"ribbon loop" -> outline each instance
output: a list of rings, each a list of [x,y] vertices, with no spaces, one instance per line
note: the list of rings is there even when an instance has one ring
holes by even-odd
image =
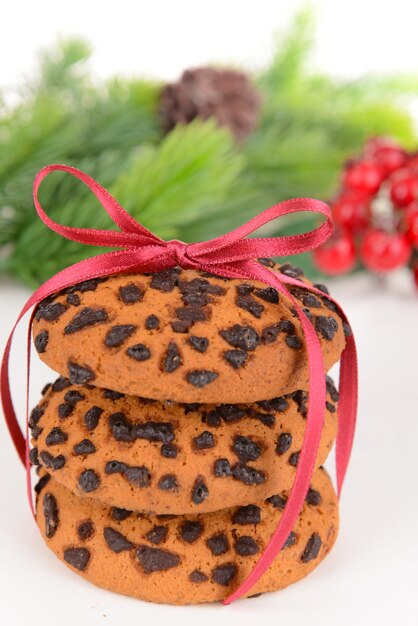
[[[198,269],[223,277],[256,280],[273,287],[290,300],[301,323],[307,349],[309,376],[309,398],[304,439],[293,485],[279,523],[270,541],[251,573],[223,603],[228,604],[249,592],[280,552],[302,509],[314,468],[322,431],[326,397],[324,363],[320,344],[314,326],[285,285],[297,285],[323,295],[319,290],[298,279],[276,273],[253,260],[260,257],[291,255],[311,250],[325,241],[332,234],[333,226],[330,208],[322,202],[308,198],[287,200],[268,209],[234,230],[210,241],[187,244],[176,239],[166,242],[147,230],[122,208],[110,193],[89,176],[73,167],[64,165],[50,165],[39,171],[34,182],[34,203],[39,216],[49,228],[65,238],[91,245],[123,248],[86,259],[66,268],[41,285],[24,306],[6,344],[1,367],[0,391],[6,421],[15,446],[27,470],[29,502],[33,508],[30,481],[28,418],[26,413],[26,438],[19,425],[13,406],[9,381],[9,358],[14,329],[24,314],[43,299],[73,284],[96,277],[114,274],[142,272],[158,272],[178,265],[185,269]],[[41,181],[52,171],[67,172],[84,183],[98,199],[119,230],[101,230],[64,226],[51,219],[43,209],[38,199],[38,192]],[[340,493],[348,464],[354,435],[357,397],[357,360],[354,338],[349,336],[341,358],[339,421],[336,450],[338,492]],[[289,214],[304,211],[314,213],[326,218],[322,225],[306,233],[285,237],[245,238],[267,223]],[[336,304],[343,321],[347,319],[341,308],[327,293],[327,298]],[[28,325],[28,360],[31,329]]]

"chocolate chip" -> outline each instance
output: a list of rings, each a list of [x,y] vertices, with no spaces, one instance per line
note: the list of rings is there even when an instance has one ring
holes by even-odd
[[[301,557],[301,561],[304,563],[307,563],[316,558],[322,545],[322,541],[320,535],[315,532],[310,537],[307,543],[304,551]]]
[[[247,351],[251,351],[256,349],[260,342],[260,335],[252,326],[242,326],[237,324],[224,330],[219,331],[222,338],[234,347]]]
[[[180,352],[176,343],[174,342],[169,342],[167,349],[163,358],[162,365],[162,369],[164,372],[171,373],[177,369],[182,365],[182,360]]]
[[[103,409],[97,406],[94,406],[88,409],[84,415],[84,422],[87,429],[91,431],[96,428],[100,417],[103,412]]]
[[[333,402],[338,402],[339,398],[339,394],[331,377],[327,375],[326,378],[326,388],[327,392],[330,396]]]
[[[281,549],[283,550],[284,549],[292,547],[296,543],[297,539],[297,535],[293,532],[295,531],[291,531],[289,535],[286,540]]]
[[[182,403],[181,407],[182,406],[183,407],[185,415],[189,414],[191,412],[195,412],[199,411],[200,405],[201,407],[200,403]]]
[[[73,451],[75,455],[86,455],[91,454],[96,452],[96,448],[94,444],[88,439],[84,439],[81,441],[73,447]]]
[[[296,403],[298,412],[304,417],[306,417],[308,408],[308,401],[309,397],[308,392],[302,390],[298,390],[292,393],[291,396]]]
[[[293,453],[290,456],[288,461],[291,466],[296,467],[297,467],[298,461],[299,461],[300,451]]]
[[[144,294],[142,289],[133,283],[131,283],[126,285],[119,288],[119,298],[124,304],[129,305],[136,303],[142,300]]]
[[[268,343],[266,344],[272,343],[276,340],[280,333],[281,332],[279,327],[278,324],[275,324],[270,326],[266,327],[262,330],[261,339],[262,343]]]
[[[307,493],[305,500],[308,505],[317,506],[321,505],[322,499],[320,492],[310,487]]]
[[[203,308],[195,305],[188,305],[188,306],[177,308],[175,312],[177,317],[182,321],[191,322],[195,323],[196,322],[203,321],[207,320],[207,314]]]
[[[242,463],[236,463],[232,468],[232,474],[234,478],[247,485],[254,485],[262,484],[267,479],[264,473],[260,471],[246,465]]]
[[[132,432],[132,428],[130,423],[122,412],[117,412],[110,415],[108,419],[110,429],[113,436],[117,441],[130,442],[134,440]]]
[[[275,508],[279,510],[283,510],[284,509],[287,502],[287,499],[279,495],[274,495],[270,497],[265,500],[270,503]]]
[[[232,473],[230,463],[227,458],[216,459],[214,466],[214,472],[216,477],[226,477],[231,476]]]
[[[80,539],[80,540],[84,541],[92,537],[94,533],[94,526],[91,520],[87,520],[87,521],[80,523],[77,529],[77,533]]]
[[[151,481],[151,476],[150,472],[147,467],[143,466],[138,466],[136,467],[129,467],[125,470],[124,475],[129,482],[141,488],[145,488],[149,486]]]
[[[111,518],[117,521],[123,521],[132,515],[132,511],[123,508],[113,507],[112,506],[111,513]]]
[[[65,326],[64,331],[65,335],[72,334],[79,331],[88,326],[90,326],[107,321],[108,319],[108,315],[105,309],[94,309],[87,307],[76,314],[69,323]]]
[[[143,439],[154,442],[170,443],[174,438],[174,432],[173,425],[169,422],[159,422],[147,421],[149,422],[135,424],[132,428],[132,439]]]
[[[66,300],[67,303],[73,306],[78,307],[81,303],[80,297],[77,294],[73,293],[75,294],[71,294],[67,295]]]
[[[229,543],[227,537],[223,533],[219,533],[212,536],[206,540],[206,544],[211,551],[213,555],[218,556],[225,553],[229,550]]]
[[[254,291],[254,295],[270,303],[277,304],[279,301],[279,294],[277,290],[272,287],[265,287],[267,288],[255,289]]]
[[[295,286],[290,288],[290,292],[303,303],[306,307],[317,308],[321,308],[322,306],[321,302],[316,296],[311,293],[306,289],[298,287],[299,286]]]
[[[205,582],[209,579],[208,578],[204,573],[199,570],[194,570],[189,576],[189,580],[194,583],[198,583]]]
[[[278,438],[276,446],[276,454],[280,456],[286,453],[289,449],[292,443],[292,436],[290,433],[284,432],[286,433],[281,433]]]
[[[257,258],[258,262],[263,265],[270,268],[274,268],[276,264],[275,263],[271,258]]]
[[[53,427],[46,437],[45,442],[47,446],[51,446],[60,444],[65,443],[68,439],[68,435],[64,432],[58,427]]]
[[[247,296],[251,294],[254,290],[254,286],[247,283],[243,283],[235,287],[236,288],[237,294],[241,296]]]
[[[328,401],[326,401],[326,409],[332,414],[336,412],[336,409],[334,405]]]
[[[78,484],[81,490],[86,493],[89,493],[96,490],[100,484],[100,479],[94,470],[88,469],[83,471],[80,475],[78,480]]]
[[[207,370],[193,370],[187,374],[186,378],[189,383],[198,388],[203,388],[208,384],[214,381],[219,375],[215,372]]]
[[[261,449],[259,445],[248,437],[240,435],[235,437],[232,448],[234,452],[238,457],[241,461],[246,462],[250,460],[254,461],[254,460],[258,459],[261,453]]]
[[[258,420],[263,424],[268,427],[271,428],[275,425],[275,420],[276,422],[275,416],[271,414],[266,414],[261,412],[257,412],[252,410],[249,410],[248,415],[250,417]]]
[[[338,307],[335,302],[334,302],[328,298],[324,297],[322,297],[322,301],[325,306],[330,310],[338,314],[339,314],[339,310]]]
[[[43,511],[45,523],[45,534],[47,538],[52,538],[55,534],[58,527],[59,521],[59,517],[57,501],[54,495],[50,493],[45,493],[43,500]]]
[[[160,450],[161,454],[163,457],[172,459],[177,457],[178,450],[176,446],[172,444],[163,444]]]
[[[66,460],[63,455],[59,455],[55,457],[47,451],[42,451],[39,456],[44,466],[49,469],[57,470],[61,469],[65,466]]]
[[[63,557],[65,561],[75,568],[80,571],[84,571],[88,564],[90,557],[90,552],[85,548],[68,548],[64,550]]]
[[[64,400],[72,406],[74,406],[80,401],[86,398],[80,392],[76,390],[69,390],[64,396]]]
[[[58,414],[60,419],[64,420],[68,418],[72,413],[74,410],[74,405],[72,405],[68,403],[63,403],[58,406]]]
[[[238,296],[236,300],[236,305],[249,313],[258,319],[260,318],[265,308],[263,305],[255,301],[255,300],[248,296],[242,297],[244,296]]]
[[[59,392],[63,390],[71,385],[71,383],[69,379],[64,377],[60,377],[53,383],[51,388],[53,392]]]
[[[73,293],[77,291],[82,293],[90,291],[95,291],[97,287],[100,283],[106,282],[109,279],[106,277],[99,277],[97,278],[93,278],[79,283],[66,289],[64,293]]]
[[[108,389],[104,389],[103,392],[103,397],[107,399],[113,400],[117,400],[122,398],[125,397],[125,394],[112,390]]]
[[[348,323],[344,322],[343,323],[343,330],[345,337],[348,337],[352,335],[352,331],[351,328]]]
[[[108,546],[113,552],[118,554],[122,552],[127,550],[131,550],[134,546],[129,540],[120,533],[114,529],[110,527],[104,527],[104,537],[106,542]]]
[[[40,464],[38,454],[38,448],[36,447],[34,447],[30,450],[29,455],[29,460],[32,465],[36,466]]]
[[[255,505],[250,505],[239,507],[234,513],[231,521],[235,524],[244,525],[257,524],[261,522],[261,508]]]
[[[288,335],[285,339],[286,344],[291,348],[294,349],[300,349],[302,346],[302,342],[298,336],[296,335]]]
[[[209,341],[208,339],[204,337],[196,336],[193,335],[188,338],[188,342],[191,346],[192,348],[201,353],[204,353],[208,347]]]
[[[180,564],[180,557],[173,553],[157,548],[152,548],[141,544],[136,551],[137,558],[145,574],[149,574],[156,571],[164,571],[176,567]]]
[[[172,291],[178,282],[178,276],[180,272],[177,268],[172,268],[154,274],[150,286],[152,288],[167,293]]]
[[[95,375],[93,371],[87,366],[83,367],[73,362],[69,362],[67,363],[69,374],[69,379],[72,384],[83,384],[95,379]]]
[[[43,319],[48,322],[52,322],[57,320],[67,309],[67,308],[64,304],[60,302],[54,303],[48,303],[44,306],[40,303],[36,312],[35,317],[37,321]]]
[[[237,573],[237,567],[232,563],[228,563],[217,566],[212,570],[212,581],[222,586],[228,586],[232,581],[235,577]]]
[[[137,361],[144,361],[149,359],[151,355],[150,349],[143,344],[139,343],[134,345],[130,347],[126,350],[127,355]]]
[[[193,440],[193,448],[200,450],[206,449],[213,448],[215,444],[215,440],[213,434],[208,431],[203,431],[200,435],[196,436]]]
[[[160,490],[167,491],[174,491],[178,490],[178,483],[176,477],[172,474],[166,474],[161,477],[157,485],[157,486]]]
[[[145,328],[148,330],[154,330],[159,328],[159,319],[156,315],[152,314],[146,318],[145,324]]]
[[[332,317],[320,316],[315,317],[315,327],[317,331],[324,339],[328,340],[332,340],[335,334],[338,330],[338,324],[336,320]]]
[[[47,383],[43,388],[41,392],[42,397],[43,396],[48,392],[52,385],[50,384],[52,383]]]
[[[285,263],[278,268],[281,273],[293,278],[298,278],[304,275],[304,273],[302,269],[289,263]]]
[[[185,334],[189,331],[193,324],[194,323],[190,322],[177,320],[175,321],[170,323],[173,332]]]
[[[49,338],[49,334],[47,330],[42,330],[36,336],[34,341],[35,347],[38,353],[44,353],[46,350]]]
[[[166,538],[168,531],[168,527],[161,525],[157,525],[152,528],[146,535],[146,539],[152,543],[158,545],[163,542]]]
[[[250,536],[240,536],[236,541],[234,545],[235,552],[241,556],[250,556],[254,555],[258,553],[260,549],[258,545],[254,539]]]
[[[266,410],[269,411],[284,413],[288,408],[289,404],[285,397],[281,396],[282,397],[277,397],[270,400],[262,401],[257,402],[257,405]]]
[[[46,475],[42,476],[34,488],[36,494],[39,495],[41,492],[49,482],[51,478],[52,477],[48,474],[44,474]]]
[[[216,427],[220,426],[221,422],[221,418],[217,410],[218,409],[211,409],[213,410],[203,412],[202,417],[202,422],[212,427]]]
[[[322,284],[316,283],[318,284],[314,284],[314,287],[320,291],[324,293],[329,295],[329,291],[327,287],[323,284]]]
[[[232,404],[221,404],[218,408],[219,413],[224,420],[228,423],[238,421],[244,418],[246,414],[244,410],[240,407],[236,405]]]
[[[107,332],[104,341],[106,347],[118,347],[122,345],[126,339],[130,337],[135,331],[137,327],[131,324],[124,324],[122,325],[116,325],[110,328]]]
[[[182,539],[188,543],[194,543],[200,536],[203,531],[203,527],[201,523],[197,521],[185,521],[180,528],[180,534]]]
[[[114,460],[106,463],[105,470],[106,475],[107,474],[122,473],[126,472],[127,466],[125,463]]]
[[[224,359],[231,365],[236,369],[238,369],[244,365],[246,361],[248,356],[246,351],[241,350],[230,350],[223,353]]]
[[[198,477],[195,482],[192,491],[192,499],[193,503],[197,505],[201,504],[205,500],[206,500],[209,495],[209,491],[203,478]]]

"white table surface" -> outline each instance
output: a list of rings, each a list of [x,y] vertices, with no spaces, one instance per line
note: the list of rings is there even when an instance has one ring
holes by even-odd
[[[341,504],[341,530],[336,546],[324,563],[307,578],[283,591],[264,595],[256,599],[240,601],[230,606],[171,607],[144,603],[96,588],[71,572],[46,548],[31,517],[26,498],[24,473],[9,439],[4,423],[0,420],[0,476],[2,512],[0,519],[0,623],[9,626],[121,625],[128,623],[162,624],[168,621],[185,626],[199,622],[199,626],[211,625],[253,624],[262,620],[294,626],[332,626],[417,624],[418,502],[417,490],[418,478],[418,298],[401,279],[400,284],[386,289],[364,275],[334,283],[332,290],[348,313],[357,337],[360,361],[360,406],[355,446]],[[2,343],[28,293],[26,289],[8,280],[0,283],[0,331]],[[24,339],[20,332],[16,345],[11,371],[17,403],[23,409]],[[53,377],[47,368],[35,362],[33,366],[32,385],[35,401],[41,387]]]

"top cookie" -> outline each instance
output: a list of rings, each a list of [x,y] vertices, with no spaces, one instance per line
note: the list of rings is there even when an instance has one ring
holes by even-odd
[[[88,383],[128,394],[154,399],[182,402],[229,403],[247,403],[271,398],[306,387],[308,383],[308,368],[306,348],[301,325],[289,300],[274,289],[256,281],[222,278],[199,271],[175,268],[157,273],[121,275],[85,281],[46,299],[37,308],[33,323],[33,334],[35,346],[42,360],[76,384]],[[331,301],[301,288],[291,288],[292,293],[302,304],[318,332],[327,371],[338,359],[345,345],[343,323]],[[301,271],[288,264],[280,266],[268,260],[261,260],[277,271],[301,278]]]

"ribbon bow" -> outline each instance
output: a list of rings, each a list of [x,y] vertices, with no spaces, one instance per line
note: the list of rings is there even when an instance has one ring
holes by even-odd
[[[8,373],[9,356],[14,330],[24,314],[46,297],[76,283],[96,277],[122,273],[157,272],[177,266],[187,269],[200,269],[220,276],[258,280],[274,288],[291,300],[301,323],[307,348],[309,377],[309,399],[305,433],[294,482],[281,519],[267,546],[250,574],[223,603],[228,604],[248,593],[268,568],[278,554],[295,524],[309,488],[322,433],[326,396],[324,364],[319,340],[313,325],[285,285],[300,286],[320,295],[326,295],[296,278],[272,271],[255,260],[260,257],[292,255],[312,250],[328,239],[334,229],[329,207],[321,201],[310,199],[293,199],[272,206],[238,228],[217,238],[204,242],[186,244],[178,240],[164,241],[146,229],[122,208],[110,193],[89,176],[74,167],[54,164],[43,168],[37,175],[34,182],[34,203],[39,217],[49,228],[68,239],[90,245],[115,247],[119,249],[84,260],[66,268],[42,284],[25,304],[8,339],[2,360],[0,389],[5,416],[11,436],[21,459],[27,469],[29,499],[32,507],[29,458],[28,415],[27,410],[25,436],[19,426],[12,403]],[[45,212],[38,201],[38,190],[42,180],[52,171],[66,171],[83,182],[99,200],[105,210],[120,230],[105,230],[77,228],[62,225],[52,220]],[[340,378],[339,422],[336,446],[337,490],[340,495],[350,455],[355,427],[357,399],[357,362],[354,338],[351,334],[346,340],[346,346],[341,357]],[[306,233],[291,236],[268,238],[245,238],[268,222],[288,214],[302,211],[314,212],[326,218],[322,225]],[[28,327],[28,357],[27,390],[29,385],[30,321]],[[339,305],[335,302],[343,319],[348,320]]]

